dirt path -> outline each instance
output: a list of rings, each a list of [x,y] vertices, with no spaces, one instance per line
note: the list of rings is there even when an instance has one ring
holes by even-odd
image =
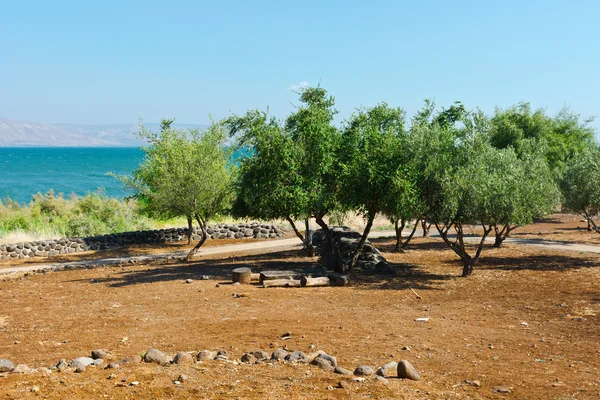
[[[123,256],[64,262],[47,263],[24,266],[13,266],[0,269],[0,275],[53,269],[58,268],[104,266],[109,266],[127,263],[139,263],[150,262],[168,259],[172,257],[183,257],[187,255],[187,250],[174,251],[142,256]],[[263,241],[231,245],[215,246],[202,249],[195,257],[196,260],[201,259],[203,255],[209,255],[231,253],[261,249],[292,248],[301,246],[299,239],[294,237],[286,239]],[[579,243],[552,241],[539,239],[517,238],[507,238],[505,242],[559,250],[596,253],[600,253],[600,246]],[[393,237],[396,233],[390,230],[370,232],[369,238]],[[466,240],[470,242],[479,242],[479,237],[467,237]],[[439,238],[438,232],[432,232],[430,237]],[[416,230],[415,237],[420,236],[423,232]],[[493,242],[493,237],[489,237],[486,242]]]

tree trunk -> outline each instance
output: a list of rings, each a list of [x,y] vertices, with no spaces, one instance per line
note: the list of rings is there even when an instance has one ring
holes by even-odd
[[[302,234],[297,228],[294,222],[290,216],[286,217],[286,219],[291,226],[294,231],[296,235],[303,243],[304,249],[306,250],[307,256],[312,257],[314,257],[314,248],[312,244],[312,239],[309,240],[308,235],[302,235]],[[304,224],[307,224],[308,219],[306,219]]]
[[[307,252],[307,256],[310,257],[314,257],[315,255],[314,247],[312,241],[312,232],[310,228],[309,222],[309,218],[307,217],[306,216],[304,223],[305,221],[305,241]]]
[[[330,281],[328,277],[317,277],[313,278],[304,276],[300,278],[301,284],[301,286],[304,287],[330,286],[329,285]]]
[[[299,280],[287,279],[281,279],[277,280],[267,280],[263,281],[263,286],[264,288],[273,287],[301,287],[301,281]]]
[[[467,277],[471,275],[473,271],[474,264],[473,261],[470,256],[467,255],[467,258],[463,259],[463,266],[462,277]]]
[[[349,279],[347,275],[342,275],[337,273],[331,272],[330,271],[327,275],[330,280],[330,284],[333,286],[344,286],[349,283]]]
[[[192,216],[187,216],[188,228],[187,232],[188,240],[187,244],[190,245],[191,243],[193,231],[193,223]]]
[[[400,225],[398,219],[395,219],[394,224],[395,231],[396,235],[396,239],[395,252],[404,252],[403,248],[402,239],[402,232],[404,228],[405,224],[405,220],[401,218],[401,222]]]
[[[237,268],[232,271],[232,281],[234,282],[238,282],[241,284],[250,284],[252,276],[252,273],[250,268],[244,267],[240,267],[242,268]]]
[[[206,240],[207,238],[207,233],[205,227],[205,220],[201,218],[197,213],[195,217],[199,225],[201,234],[201,237],[199,241],[190,251],[187,256],[188,260],[199,250]]]
[[[363,247],[366,240],[373,224],[375,216],[375,212],[370,212],[367,224],[364,230],[360,240],[356,249],[355,249],[353,257],[348,269],[350,271],[354,270],[355,267]]]
[[[334,271],[340,273],[344,273],[343,268],[341,256],[338,246],[334,242],[332,233],[328,226],[324,221],[321,216],[315,216],[315,221],[321,228],[325,232],[326,240],[332,254],[332,262]]]
[[[429,237],[431,225],[432,225],[432,222],[428,221],[426,217],[423,217],[421,221],[422,228],[423,234],[422,232],[422,237]]]

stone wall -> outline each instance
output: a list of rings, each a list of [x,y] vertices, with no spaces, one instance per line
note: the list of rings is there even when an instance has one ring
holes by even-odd
[[[150,244],[175,242],[187,240],[187,228],[172,228],[168,229],[129,232],[82,238],[35,241],[4,245],[0,245],[0,260],[35,257],[50,257],[63,254],[93,250],[101,250],[112,249],[134,244]],[[284,228],[269,224],[250,223],[246,224],[220,224],[207,226],[208,239],[274,239],[284,237],[286,232]],[[193,240],[199,240],[199,230],[195,229],[192,235]]]

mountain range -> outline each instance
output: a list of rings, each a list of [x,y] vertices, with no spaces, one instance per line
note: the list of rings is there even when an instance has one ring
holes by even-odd
[[[140,146],[143,142],[134,134],[140,130],[138,124],[103,124],[97,125],[75,124],[57,124],[37,123],[14,120],[0,117],[0,147],[105,147],[109,146],[122,147]],[[172,124],[173,127],[182,129],[193,128],[203,128],[203,125],[183,124]],[[148,123],[144,125],[150,130],[159,130],[160,123]]]

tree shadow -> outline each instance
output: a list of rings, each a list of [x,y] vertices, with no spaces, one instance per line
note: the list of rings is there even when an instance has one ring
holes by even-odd
[[[446,249],[450,249],[440,238],[439,240],[417,241],[411,241],[404,250],[409,251],[414,250],[423,251],[437,251]],[[383,253],[403,254],[395,252],[395,239],[392,240],[383,238],[371,239],[370,241],[377,249]]]
[[[600,267],[600,259],[573,257],[562,255],[532,255],[531,256],[505,257],[484,256],[476,267],[488,270],[504,270],[509,271],[522,270],[545,271],[562,271],[578,269]]]
[[[442,290],[441,285],[447,281],[456,278],[457,275],[430,273],[418,265],[407,263],[396,263],[390,262],[389,265],[395,274],[378,273],[371,271],[360,271],[351,275],[351,279],[352,285],[360,289],[383,290],[404,290],[408,289],[431,290]]]

